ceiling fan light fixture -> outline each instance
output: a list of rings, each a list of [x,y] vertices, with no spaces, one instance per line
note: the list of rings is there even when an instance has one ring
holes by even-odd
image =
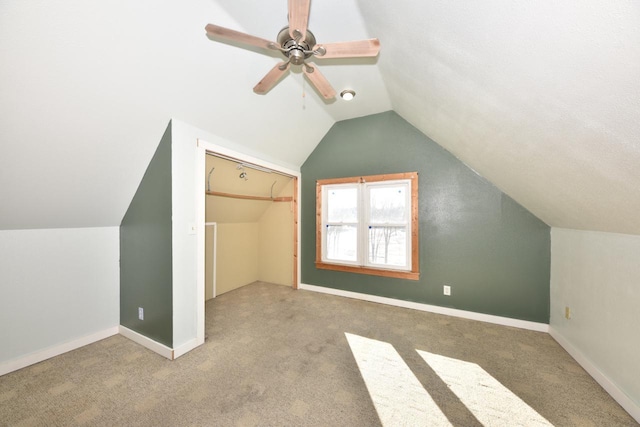
[[[346,101],[350,101],[354,98],[356,94],[355,91],[354,91],[350,89],[346,89],[341,92],[340,95],[341,98]]]
[[[289,70],[289,65],[302,66],[302,71],[313,87],[327,100],[335,98],[336,92],[317,67],[306,62],[309,58],[326,59],[355,58],[373,58],[378,55],[380,48],[380,41],[375,38],[371,39],[323,44],[317,44],[315,37],[308,27],[311,0],[288,0],[288,25],[279,32],[276,42],[271,41],[230,29],[207,23],[205,29],[208,37],[227,43],[244,45],[270,51],[279,51],[285,60],[271,69],[253,89],[256,94],[264,94],[271,90]],[[353,99],[356,93],[350,89],[342,92],[343,99],[347,100]]]

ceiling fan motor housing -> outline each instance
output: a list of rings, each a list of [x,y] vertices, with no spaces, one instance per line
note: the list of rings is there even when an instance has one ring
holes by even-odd
[[[287,26],[280,31],[277,37],[277,43],[286,51],[282,53],[289,59],[292,64],[297,65],[303,64],[304,60],[313,55],[312,49],[316,45],[316,41],[315,37],[311,31],[307,29],[305,40],[297,41],[290,36],[289,31],[289,27]]]
[[[313,56],[326,59],[368,57],[372,58],[378,55],[380,44],[378,39],[361,40],[317,45],[315,36],[308,28],[308,21],[310,9],[310,0],[288,0],[288,25],[281,29],[277,36],[277,42],[271,41],[230,29],[211,24],[207,24],[205,28],[210,38],[233,44],[237,43],[272,52],[276,50],[281,52],[285,59],[274,66],[258,83],[253,89],[256,94],[264,94],[271,90],[289,70],[291,64],[302,67],[302,72],[321,96],[328,100],[334,98],[336,94],[335,90],[315,65],[310,64],[306,61]]]

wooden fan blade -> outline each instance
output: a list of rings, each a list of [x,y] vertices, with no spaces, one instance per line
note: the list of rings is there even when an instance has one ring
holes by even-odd
[[[205,28],[208,35],[212,37],[228,41],[237,42],[248,45],[271,50],[273,45],[277,50],[278,44],[264,39],[226,28],[211,24],[207,24]]]
[[[258,94],[264,94],[274,87],[280,79],[288,70],[289,66],[289,62],[281,62],[271,69],[253,89],[254,92]]]
[[[336,93],[333,88],[323,75],[319,72],[317,68],[312,65],[304,63],[303,67],[303,71],[310,81],[321,94],[325,99],[331,99],[335,97]]]
[[[365,57],[374,57],[378,55],[380,48],[380,43],[378,38],[364,40],[323,44],[318,44],[312,49],[315,51],[322,48],[327,52],[323,54],[317,53],[316,57],[321,59],[340,58]]]
[[[289,32],[292,38],[296,39],[299,35],[295,33],[300,32],[301,37],[299,41],[305,40],[308,22],[310,7],[310,0],[289,0],[288,3],[289,25]]]

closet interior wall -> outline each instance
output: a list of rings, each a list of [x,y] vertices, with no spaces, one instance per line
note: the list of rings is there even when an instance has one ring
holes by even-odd
[[[256,281],[263,281],[293,287],[294,259],[294,178],[277,173],[254,169],[249,165],[208,154],[207,165],[206,223],[215,223],[216,252],[215,257],[215,272],[213,266],[213,227],[206,227],[206,261],[205,277],[206,300],[214,297],[212,286],[214,273],[216,285],[216,296]]]

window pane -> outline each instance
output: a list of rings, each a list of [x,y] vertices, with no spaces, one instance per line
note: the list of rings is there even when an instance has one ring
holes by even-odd
[[[357,188],[350,187],[352,188],[328,188],[327,201],[327,213],[328,215],[327,222],[331,223],[340,222],[348,222],[353,223],[358,221],[358,212],[357,208],[358,200],[358,192]]]
[[[405,207],[406,209],[406,197],[408,189],[406,185],[396,185],[392,186],[381,186],[379,187],[373,186],[369,188],[370,206],[370,222],[379,224],[384,223],[404,223],[406,220]]]
[[[408,266],[407,259],[407,235],[405,227],[399,227],[369,226],[369,244],[368,253],[369,263],[373,264],[395,266]]]
[[[326,231],[326,255],[328,259],[342,261],[357,261],[357,227],[354,225],[328,225]]]

